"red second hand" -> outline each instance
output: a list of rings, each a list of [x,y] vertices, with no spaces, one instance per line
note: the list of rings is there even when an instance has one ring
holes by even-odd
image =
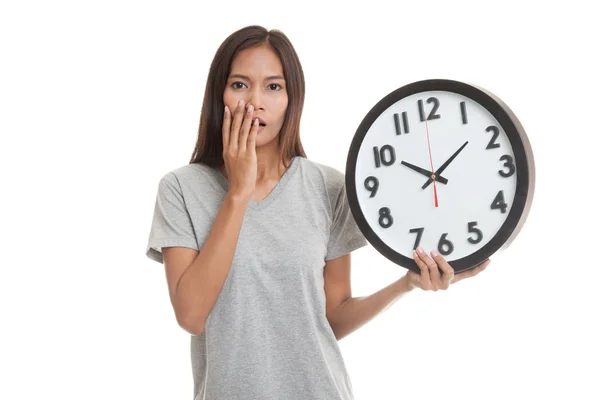
[[[431,149],[430,140],[428,129],[427,119],[425,118],[427,136],[428,144],[428,148],[429,152],[431,169],[432,173],[432,178],[434,186],[434,197],[435,205],[436,209],[438,207],[438,203],[437,190],[433,164],[432,157]]]

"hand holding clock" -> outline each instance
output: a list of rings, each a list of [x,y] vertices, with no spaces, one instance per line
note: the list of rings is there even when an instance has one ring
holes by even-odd
[[[431,252],[431,257],[424,251],[422,247],[418,247],[413,253],[413,257],[422,272],[419,274],[409,269],[405,276],[408,281],[409,288],[412,289],[417,287],[423,290],[431,290],[435,291],[448,289],[449,285],[457,282],[461,280],[475,276],[485,269],[491,261],[489,258],[475,268],[461,272],[455,275],[453,269],[445,260],[441,255],[434,251]]]

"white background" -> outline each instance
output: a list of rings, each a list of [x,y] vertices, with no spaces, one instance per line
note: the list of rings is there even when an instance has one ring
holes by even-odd
[[[168,297],[164,267],[144,256],[159,178],[168,171],[188,163],[194,147],[207,72],[216,49],[229,34],[246,25],[257,24],[286,33],[298,51],[305,73],[307,93],[301,129],[308,158],[345,170],[346,153],[358,124],[375,103],[398,87],[422,78],[447,78],[468,81],[494,92],[511,107],[525,126],[534,150],[537,175],[535,198],[528,221],[511,247],[492,257],[492,264],[480,275],[439,292],[412,291],[366,325],[340,341],[357,400],[461,398],[466,399],[600,398],[600,389],[593,383],[599,370],[598,318],[600,265],[598,261],[598,189],[599,103],[598,22],[589,2],[439,2],[431,1],[331,3],[127,1],[6,1],[0,7],[0,78],[1,268],[0,399],[192,399],[192,382],[188,334],[177,325]],[[397,280],[406,272],[368,246],[352,254],[353,296],[366,296]]]

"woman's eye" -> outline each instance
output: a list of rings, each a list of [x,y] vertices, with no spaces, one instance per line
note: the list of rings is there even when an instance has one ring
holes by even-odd
[[[233,83],[232,82],[232,87],[236,89],[241,89],[245,86],[246,86],[243,82],[237,81]],[[275,91],[283,89],[282,88],[283,87],[279,84],[271,84],[267,86],[270,88],[270,89]],[[281,89],[278,89],[276,88],[280,88]]]

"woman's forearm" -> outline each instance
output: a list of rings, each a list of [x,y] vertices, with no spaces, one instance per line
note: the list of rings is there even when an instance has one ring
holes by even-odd
[[[364,325],[390,306],[397,300],[412,289],[408,284],[406,276],[382,289],[368,296],[360,297],[353,297],[346,300],[330,313],[328,319],[331,326],[338,341],[352,332]]]

